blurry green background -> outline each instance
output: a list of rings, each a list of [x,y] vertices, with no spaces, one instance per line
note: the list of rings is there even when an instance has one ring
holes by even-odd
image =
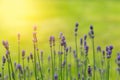
[[[88,34],[89,28],[91,24],[94,26],[95,36],[95,46],[100,45],[101,45],[103,50],[106,47],[104,46],[112,44],[115,48],[113,52],[112,63],[115,64],[115,60],[116,54],[120,49],[120,42],[119,44],[120,39],[119,34],[120,36],[120,4],[119,0],[0,0],[0,43],[1,41],[0,48],[0,60],[3,54],[5,54],[5,50],[2,45],[2,40],[8,40],[8,41],[10,45],[11,54],[14,57],[18,56],[17,55],[17,33],[19,32],[21,35],[21,49],[25,49],[29,55],[29,52],[32,52],[32,39],[33,25],[37,25],[38,26],[37,33],[38,31],[39,47],[40,49],[45,50],[46,54],[48,54],[49,50],[49,35],[54,35],[58,40],[59,32],[63,32],[65,35],[67,39],[68,45],[70,45],[74,46],[74,27],[76,22],[79,22],[79,37],[83,37],[84,34]],[[111,69],[115,71],[115,69],[116,65],[111,68]],[[90,40],[88,38],[89,45],[91,46]],[[111,76],[115,76],[113,73]],[[78,41],[79,43],[79,38]]]

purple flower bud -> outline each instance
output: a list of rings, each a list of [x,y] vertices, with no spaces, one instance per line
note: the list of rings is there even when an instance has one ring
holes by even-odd
[[[120,61],[120,54],[117,56],[117,60]]]
[[[55,46],[55,37],[53,35],[53,46]]]
[[[74,58],[78,57],[77,56],[76,51],[74,49],[73,52]]]
[[[105,51],[103,49],[102,52],[103,56],[105,56]]]
[[[97,52],[101,52],[101,47],[99,45],[97,48]]]
[[[25,50],[22,50],[22,56],[24,59],[25,55]]]
[[[22,67],[19,63],[17,66],[17,68],[21,73],[22,71]]]
[[[62,67],[64,67],[66,63],[66,60],[64,60],[62,64]]]
[[[112,54],[111,50],[108,50],[107,53],[107,55],[111,55]]]
[[[81,47],[83,44],[83,40],[84,39],[80,38],[80,43]]]
[[[54,80],[58,80],[58,75],[56,74],[54,74]]]
[[[90,26],[90,30],[93,30],[93,26],[91,24]]]
[[[89,48],[88,46],[84,46],[85,52],[87,57]]]
[[[78,27],[79,25],[78,21],[77,23],[76,21],[75,27]]]
[[[50,46],[51,48],[53,44],[54,47],[55,43],[55,39],[54,36],[50,36],[49,40],[50,44]]]
[[[111,46],[110,44],[109,49],[112,50],[113,48],[112,44]]]
[[[58,55],[61,55],[61,53],[62,52],[58,51]]]
[[[8,41],[2,41],[3,45],[7,51],[9,48],[9,46]]]
[[[3,65],[6,61],[5,56],[3,56],[2,59],[2,60]]]
[[[17,37],[18,35],[18,40],[20,40],[20,33],[18,33],[18,34]]]
[[[88,45],[87,44],[86,40],[85,42],[84,40],[84,46]]]
[[[109,49],[108,45],[107,47],[106,45],[106,51],[110,50]]]
[[[90,29],[89,34],[90,38],[94,38],[94,35],[93,26],[90,26]]]
[[[30,57],[28,55],[27,60],[29,64]]]
[[[75,30],[73,31],[77,32],[78,31],[78,27],[75,27]]]
[[[8,60],[8,55],[10,54],[8,50],[6,52],[6,57]]]
[[[88,66],[88,75],[91,76],[92,76],[92,71],[91,66]]]
[[[31,52],[30,55],[31,60],[33,60],[33,54]]]
[[[4,47],[6,44],[6,43],[3,39],[2,43]]]
[[[78,79],[80,79],[80,73],[78,73]]]
[[[68,52],[68,48],[66,48],[66,52]]]
[[[87,38],[87,35],[84,35],[84,40],[88,39]]]

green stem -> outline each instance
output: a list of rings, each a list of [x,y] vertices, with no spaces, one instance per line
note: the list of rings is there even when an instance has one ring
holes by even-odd
[[[30,80],[30,72],[29,65],[29,61],[28,63],[28,80]]]
[[[13,80],[15,80],[15,75],[13,67],[11,57],[9,52],[9,58],[12,71],[12,74]]]
[[[23,61],[23,74],[24,80],[25,80],[25,73],[24,62],[24,58]]]
[[[56,64],[55,66],[56,63],[55,60],[56,62],[55,58],[55,46],[53,46],[53,50],[54,52],[53,52],[54,54],[53,58],[54,56],[54,61],[53,59],[54,63],[53,62],[54,73],[55,73]]]
[[[75,40],[76,52],[76,66],[77,70],[76,68],[77,71],[76,72],[77,80],[79,79],[78,74],[78,55],[77,42],[77,36],[75,36]]]
[[[66,69],[65,71],[66,61],[65,52],[65,48],[64,50],[64,54],[63,52],[64,56],[65,65],[61,65],[63,66],[63,75],[62,73],[63,76],[63,80],[65,79],[65,73]]]
[[[8,61],[8,66],[9,76],[9,80],[11,80],[11,74],[9,61],[9,57],[8,56],[7,63]]]
[[[34,64],[35,68],[34,66],[35,76],[35,80],[37,80],[37,76],[36,67],[36,46],[34,42]]]
[[[40,70],[40,72],[42,80],[43,80],[42,68],[40,64],[40,61],[39,52],[37,52],[38,59]]]
[[[66,80],[68,80],[68,69],[67,58],[67,52],[66,54]]]
[[[95,65],[96,67],[95,58],[95,54],[94,41],[94,37],[92,40],[93,53],[93,80],[95,80]]]
[[[20,41],[18,41],[18,64],[20,64]]]
[[[110,64],[110,60],[108,58],[107,63],[107,80],[109,80],[109,72]]]
[[[4,65],[3,63],[2,70],[2,80],[4,80]]]
[[[85,70],[84,74],[85,80],[87,80],[87,56],[85,56],[85,68],[84,72]]]
[[[61,55],[60,53],[61,57],[60,55],[61,61],[60,59],[61,63],[60,65],[61,69],[61,80],[63,80],[62,77],[63,79],[62,72],[62,45],[61,47]]]
[[[52,47],[50,47],[51,54],[51,58],[52,66],[52,80],[54,80],[54,73],[53,62],[53,56],[52,51]]]

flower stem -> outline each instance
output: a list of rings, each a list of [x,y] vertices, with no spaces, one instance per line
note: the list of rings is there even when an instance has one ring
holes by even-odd
[[[52,51],[52,47],[50,47],[51,54],[51,58],[52,68],[52,80],[54,80],[54,73],[53,62],[53,56]]]
[[[95,60],[95,53],[94,42],[94,38],[92,38],[92,42],[93,52],[93,80],[95,80],[95,69],[96,65]]]
[[[11,80],[11,73],[10,69],[9,58],[7,60],[8,64],[8,68],[9,74],[9,80]]]
[[[13,67],[11,57],[9,52],[9,56],[8,54],[9,58],[12,71],[12,74],[13,80],[15,80],[15,75]]]
[[[35,79],[37,80],[37,76],[36,67],[36,44],[34,42],[34,67],[35,75]]]
[[[24,58],[23,61],[23,74],[24,80],[25,80],[25,73],[24,62]]]
[[[66,55],[66,80],[68,80],[68,69],[67,58],[67,51],[65,57]]]
[[[2,66],[2,80],[4,80],[4,66]]]
[[[43,80],[43,76],[41,67],[40,63],[40,59],[39,52],[37,50],[38,61],[40,69],[41,80]]]
[[[20,64],[20,41],[18,41],[18,64]]]
[[[75,37],[75,41],[76,53],[76,67],[77,69],[76,70],[77,80],[79,79],[78,74],[78,55],[77,42],[77,34]]]
[[[109,72],[110,64],[110,60],[108,58],[107,63],[107,80],[109,80]]]

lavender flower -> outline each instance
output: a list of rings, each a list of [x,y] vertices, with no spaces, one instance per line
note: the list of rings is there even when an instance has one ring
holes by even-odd
[[[92,69],[90,65],[88,67],[88,75],[91,76],[92,76]]]
[[[97,48],[97,52],[101,52],[101,47],[99,45]]]
[[[54,36],[50,36],[49,40],[50,46],[50,47],[55,46],[55,40]]]
[[[18,33],[17,37],[18,35],[18,41],[20,41],[20,33]]]
[[[22,73],[22,66],[20,64],[16,64],[18,65],[16,66],[18,70]]]
[[[28,64],[29,63],[30,57],[28,55],[27,59]]]
[[[88,39],[87,38],[87,35],[84,35],[84,40]]]
[[[120,54],[117,56],[117,60],[120,61]]]
[[[67,45],[66,46],[66,41],[65,36],[62,36],[61,41],[61,47],[62,45],[65,49]]]
[[[73,52],[74,58],[78,57],[77,56],[76,51],[74,49]]]
[[[78,26],[79,26],[78,21],[75,25],[75,30],[74,28],[75,36],[77,36]]]
[[[2,58],[2,63],[5,64],[6,60],[4,55]]]
[[[108,59],[111,58],[112,50],[113,50],[113,46],[111,45],[112,46],[107,46],[106,48],[106,52],[107,54],[106,55]]]
[[[117,59],[117,64],[119,68],[120,66],[120,54],[118,52]]]
[[[6,50],[9,50],[9,46],[8,41],[4,41],[4,39],[2,42],[4,47],[5,47]]]
[[[85,52],[86,57],[88,54],[89,47],[88,46],[84,46]]]
[[[58,75],[56,74],[54,74],[54,80],[58,80]]]
[[[30,58],[33,62],[33,55],[34,54],[30,53]]]
[[[25,50],[22,50],[22,57],[24,60],[25,54]]]
[[[94,26],[90,25],[89,37],[92,38],[94,38],[94,34],[93,27]]]
[[[80,43],[81,47],[83,44],[83,40],[84,39],[80,38]]]
[[[75,27],[78,27],[79,25],[78,21],[77,23],[76,21]]]

